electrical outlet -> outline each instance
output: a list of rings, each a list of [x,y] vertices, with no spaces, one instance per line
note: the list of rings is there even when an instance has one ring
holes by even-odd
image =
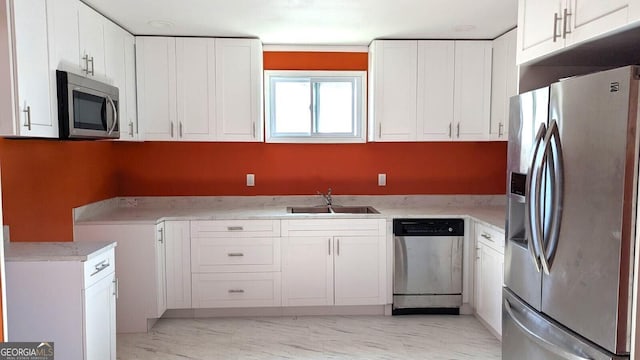
[[[253,174],[247,174],[246,177],[246,186],[251,187],[255,186],[255,175]]]
[[[386,186],[386,174],[382,173],[380,174],[378,174],[378,186]]]

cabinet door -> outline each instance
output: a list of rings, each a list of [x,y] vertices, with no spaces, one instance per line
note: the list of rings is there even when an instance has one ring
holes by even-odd
[[[371,111],[369,115],[370,141],[407,141],[416,140],[417,129],[416,125],[417,117],[416,113],[417,79],[417,41],[394,41],[374,41],[370,49],[370,77],[369,91]]]
[[[518,7],[518,64],[526,63],[536,58],[550,53],[564,47],[565,42],[562,36],[563,17],[562,6],[566,0],[519,0]]]
[[[454,140],[489,140],[490,117],[491,75],[491,61],[492,53],[490,41],[455,41],[455,84],[454,107]]]
[[[159,319],[167,308],[166,269],[166,233],[164,223],[156,225],[157,236],[157,240],[155,244],[156,263],[155,270],[156,275],[155,280],[156,285],[157,311],[156,315]]]
[[[619,28],[627,24],[629,19],[629,8],[630,0],[614,0],[602,1],[580,0],[568,0],[567,9],[569,16],[567,20],[570,24],[571,28],[570,32],[567,36],[567,45],[584,41]]]
[[[12,2],[14,15],[15,61],[15,73],[17,85],[17,107],[15,132],[10,135],[58,138],[57,119],[52,118],[52,98],[51,93],[52,89],[49,68],[48,34],[47,17],[47,3],[43,0],[21,0]]]
[[[117,104],[118,112],[120,135],[120,139],[128,139],[130,135],[127,125],[128,111],[126,79],[125,40],[128,33],[118,26],[110,22],[104,23],[104,46],[106,55],[105,60],[105,71],[108,81],[119,90],[119,99]]]
[[[176,69],[175,38],[163,37],[136,37],[136,64],[139,124],[142,131],[143,140],[171,140],[176,138]]]
[[[263,141],[263,107],[262,84],[263,80],[262,61],[262,47],[259,40],[237,39],[216,39],[215,44],[215,80],[216,88],[215,97],[216,103],[215,107],[217,124],[217,140],[222,141]]]
[[[127,33],[124,38],[125,74],[125,86],[124,84],[125,97],[120,96],[121,103],[126,102],[126,117],[121,116],[120,128],[121,140],[139,140],[137,108],[136,75],[135,60],[135,40],[133,35]]]
[[[335,305],[372,305],[385,303],[384,290],[385,264],[385,244],[384,237],[334,237],[335,251],[334,257],[335,261]]]
[[[164,224],[166,234],[165,238],[166,256],[166,307],[169,309],[178,309],[191,308],[191,263],[189,221],[165,221]]]
[[[92,76],[96,76],[101,79],[106,79],[105,66],[104,29],[103,24],[108,21],[101,15],[83,3],[78,2],[79,16],[79,32],[80,60],[87,75]]]
[[[418,48],[417,118],[418,136],[420,140],[451,140],[453,133],[454,85],[454,41],[439,41],[418,41]]]
[[[493,41],[492,72],[491,101],[490,135],[492,140],[508,140],[509,102],[509,98],[517,94],[517,78],[518,68],[516,64],[515,54],[516,40],[516,30],[514,29]]]
[[[204,38],[176,38],[177,85],[178,137],[182,140],[215,140],[216,131],[215,112],[215,40]]]
[[[478,316],[483,319],[485,323],[491,327],[494,332],[500,335],[502,326],[501,322],[503,269],[503,255],[480,241],[477,245],[476,274],[476,311]]]
[[[83,74],[79,57],[80,53],[78,19],[78,0],[57,0],[47,2],[47,8],[50,33],[51,68],[54,72],[53,79],[55,79],[55,70],[63,70],[78,74]]]
[[[333,239],[329,237],[287,237],[283,239],[282,249],[283,253],[282,288],[282,306],[310,306],[333,305],[333,289]]]
[[[111,274],[84,290],[85,336],[85,359],[108,360],[116,360],[116,294],[115,275]]]

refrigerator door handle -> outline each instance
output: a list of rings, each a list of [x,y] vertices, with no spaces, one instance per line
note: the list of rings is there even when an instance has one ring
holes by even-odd
[[[537,191],[534,191],[532,179],[534,177],[537,163],[540,146],[547,132],[546,125],[542,123],[537,133],[531,161],[526,179],[525,200],[525,226],[527,231],[530,235],[531,239],[528,240],[528,249],[537,271],[540,272],[542,268],[541,267],[538,240],[533,227],[534,219],[538,212],[536,206]],[[539,180],[535,187],[537,190],[539,184]]]
[[[548,275],[550,272],[558,245],[563,202],[564,188],[564,178],[563,155],[559,131],[556,120],[552,118],[545,140],[545,155],[549,160],[548,167],[551,175],[550,180],[552,199],[552,205],[551,222],[548,242],[545,242],[545,246],[541,247],[541,261],[544,272]]]
[[[508,315],[516,325],[519,328],[533,341],[542,347],[564,359],[571,360],[592,360],[592,358],[572,353],[566,349],[542,337],[537,333],[544,333],[544,331],[536,331],[529,328],[525,323],[528,321],[518,318],[508,299],[504,298],[504,307]]]

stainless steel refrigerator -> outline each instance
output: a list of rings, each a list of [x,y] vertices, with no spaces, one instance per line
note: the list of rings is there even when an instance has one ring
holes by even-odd
[[[507,215],[503,302],[503,359],[629,359],[631,337],[632,289],[633,281],[639,146],[638,112],[640,85],[640,67],[631,66],[563,80],[548,87],[525,93],[511,99],[508,153],[508,211]]]

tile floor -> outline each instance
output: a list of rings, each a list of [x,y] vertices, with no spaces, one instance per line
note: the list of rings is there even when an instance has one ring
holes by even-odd
[[[118,360],[145,359],[162,360],[169,359],[258,359],[262,360],[275,359],[427,359],[431,360],[456,359],[501,359],[501,344],[472,316],[413,316],[352,316],[233,318],[182,319],[161,319],[148,334],[119,334],[117,341]]]

